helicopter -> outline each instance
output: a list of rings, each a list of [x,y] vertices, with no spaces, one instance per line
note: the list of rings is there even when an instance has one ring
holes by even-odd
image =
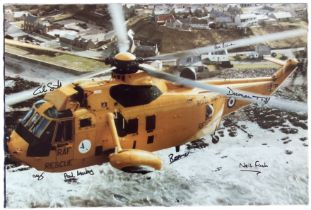
[[[111,73],[111,79],[104,80],[99,78],[76,81],[66,81],[63,86],[50,92],[45,93],[43,98],[34,103],[32,107],[18,123],[7,142],[8,150],[13,159],[42,171],[53,172],[63,172],[97,164],[110,163],[113,167],[127,172],[131,172],[143,167],[158,170],[162,169],[163,161],[152,152],[172,147],[178,148],[182,145],[208,135],[212,135],[214,142],[218,142],[215,132],[219,127],[223,117],[252,103],[306,114],[307,109],[305,104],[278,98],[271,96],[290,75],[299,68],[299,62],[295,60],[287,60],[279,70],[269,77],[234,79],[223,79],[196,81],[175,76],[158,70],[145,62],[156,60],[176,58],[221,50],[224,48],[210,46],[142,59],[129,52],[126,40],[119,34],[124,32],[118,30],[118,37],[119,53],[112,57],[105,59],[105,63],[113,66],[103,71],[91,73],[88,77],[104,73]],[[246,39],[233,41],[226,45],[227,50],[268,40],[277,40],[301,35],[305,31],[295,30],[256,37],[252,40]],[[6,104],[11,105],[34,97],[33,95],[22,98],[15,95],[9,95],[6,99]]]

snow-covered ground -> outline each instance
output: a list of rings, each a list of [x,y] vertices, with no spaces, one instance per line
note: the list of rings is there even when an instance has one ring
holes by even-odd
[[[212,144],[208,136],[205,141],[210,146],[200,149],[192,149],[188,156],[170,164],[169,154],[178,155],[188,152],[186,146],[182,147],[180,152],[176,153],[173,148],[157,152],[164,162],[164,166],[162,170],[143,175],[139,174],[128,174],[113,168],[108,164],[86,168],[93,171],[94,175],[77,176],[77,182],[73,183],[64,182],[64,173],[50,173],[44,172],[42,181],[32,177],[43,173],[34,169],[15,171],[19,168],[6,169],[6,183],[7,207],[60,207],[83,206],[145,206],[154,205],[158,206],[195,205],[212,205],[253,204],[257,205],[268,204],[308,204],[308,164],[307,160],[308,148],[308,140],[301,141],[300,138],[307,137],[307,131],[299,128],[297,134],[285,134],[276,129],[274,133],[261,128],[255,123],[247,121],[240,121],[238,125],[246,125],[246,131],[255,136],[248,138],[247,134],[238,129],[238,135],[234,137],[228,136],[228,130],[224,129],[224,135],[218,144]],[[291,141],[287,143],[281,139],[288,136]],[[266,167],[255,167],[256,160],[261,165]],[[252,164],[253,168],[242,168],[246,165]],[[240,170],[257,170],[262,173]],[[73,170],[74,174],[85,169]]]

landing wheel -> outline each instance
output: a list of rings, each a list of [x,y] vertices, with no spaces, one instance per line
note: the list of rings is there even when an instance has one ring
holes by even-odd
[[[212,143],[217,144],[219,141],[219,136],[215,135],[212,135]]]

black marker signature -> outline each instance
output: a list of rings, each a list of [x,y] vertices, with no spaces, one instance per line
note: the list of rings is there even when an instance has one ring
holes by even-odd
[[[70,182],[68,183],[72,182],[76,182],[77,180],[78,179],[74,176],[73,172],[69,172],[71,173],[64,173],[64,181],[66,182]]]
[[[92,169],[90,170],[89,170],[85,168],[85,171],[77,171],[77,176],[81,176],[89,174],[92,175],[94,175],[94,173]]]
[[[95,174],[93,170],[91,169],[92,170],[88,170],[86,167],[84,171],[81,171],[77,170],[76,173],[72,172],[68,173],[64,173],[64,181],[67,182],[75,182],[79,179],[76,177],[86,175],[88,175],[86,174],[93,175]]]
[[[50,91],[52,91],[61,87],[62,85],[62,84],[58,79],[56,83],[50,82],[46,84],[41,84],[33,93],[33,95],[36,95]]]
[[[33,174],[32,177],[37,179],[38,181],[43,179],[44,178],[43,174],[45,173],[43,172],[40,174]]]
[[[179,155],[174,156],[173,154],[168,155],[170,161],[170,165],[171,164],[183,158],[187,157],[190,153],[191,152],[186,152],[186,153]]]
[[[260,102],[264,102],[262,103],[267,104],[269,102],[270,98],[269,96],[262,96],[250,95],[236,92],[230,88],[228,86],[227,89],[229,89],[228,93],[225,95],[230,96],[234,96],[241,97],[246,99],[249,98],[247,99],[252,99],[252,98]]]

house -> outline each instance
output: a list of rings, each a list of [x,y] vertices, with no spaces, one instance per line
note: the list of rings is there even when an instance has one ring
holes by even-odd
[[[291,21],[293,18],[291,14],[292,13],[286,12],[273,12],[275,13],[271,13],[270,16],[272,18],[273,18],[278,21]]]
[[[170,14],[165,14],[161,15],[155,16],[155,22],[159,25],[164,25],[167,21],[171,21],[175,19],[174,15]]]
[[[227,5],[224,9],[225,13],[232,17],[236,16],[237,15],[242,13],[241,7],[237,4],[227,4]]]
[[[37,32],[41,34],[46,34],[50,29],[52,25],[51,26],[50,22],[46,21],[41,21],[39,20],[37,27]]]
[[[48,21],[47,20],[43,20],[34,15],[28,14],[24,19],[24,23],[23,27],[26,32],[33,33],[33,32],[41,34],[45,34],[50,30],[54,28],[57,28],[57,23],[55,26]]]
[[[202,55],[201,56],[201,60],[206,64],[220,64],[225,63],[223,64],[230,62],[227,50],[221,50],[223,51],[212,52]]]
[[[212,8],[214,9],[210,10],[210,14],[209,12],[210,18],[211,20],[215,20],[213,21],[218,25],[219,25],[226,23],[233,22],[232,17],[228,16],[230,15],[225,14],[223,10],[217,9]]]
[[[38,19],[39,21],[38,17],[31,14],[28,14],[24,16],[24,30],[31,33],[36,31],[37,23],[38,25]]]
[[[148,45],[142,44],[141,43],[139,40],[134,40],[134,42],[135,48],[133,53],[137,56],[140,57],[150,57],[154,56],[159,55],[159,51],[157,45],[158,44],[152,45],[149,43]]]
[[[252,25],[254,25],[258,23],[257,20],[257,15],[256,15],[252,13],[248,13],[244,14],[241,14],[236,16],[235,19],[235,24],[239,27],[248,27]]]
[[[61,43],[62,43],[73,46],[73,47],[80,48],[85,50],[92,49],[96,48],[96,45],[93,40],[89,39],[83,38],[80,36],[78,36],[70,34],[66,34],[62,36],[61,35],[59,39]]]
[[[224,8],[214,8],[214,7],[211,9],[209,14],[211,19],[218,27],[231,27],[235,26],[235,21],[234,21],[236,16],[241,13],[241,10],[239,6],[232,4],[233,5],[228,5]]]
[[[157,45],[153,46],[139,45],[138,47],[137,45],[133,53],[137,56],[140,57],[149,57],[158,55],[159,53]]]
[[[115,35],[114,31],[110,31],[107,33],[101,33],[88,35],[84,35],[83,38],[89,40],[90,40],[94,43],[95,47],[99,47],[111,41],[112,41],[112,40],[115,36]],[[89,48],[94,48],[92,47],[91,47]],[[91,46],[91,43],[90,44]]]
[[[262,24],[266,23],[269,19],[270,18],[266,15],[264,14],[258,14],[256,15],[257,21],[258,24]]]
[[[65,34],[61,36],[60,35],[59,40],[62,44],[63,43],[70,45],[74,45],[75,39],[78,37],[75,35],[69,34]]]

